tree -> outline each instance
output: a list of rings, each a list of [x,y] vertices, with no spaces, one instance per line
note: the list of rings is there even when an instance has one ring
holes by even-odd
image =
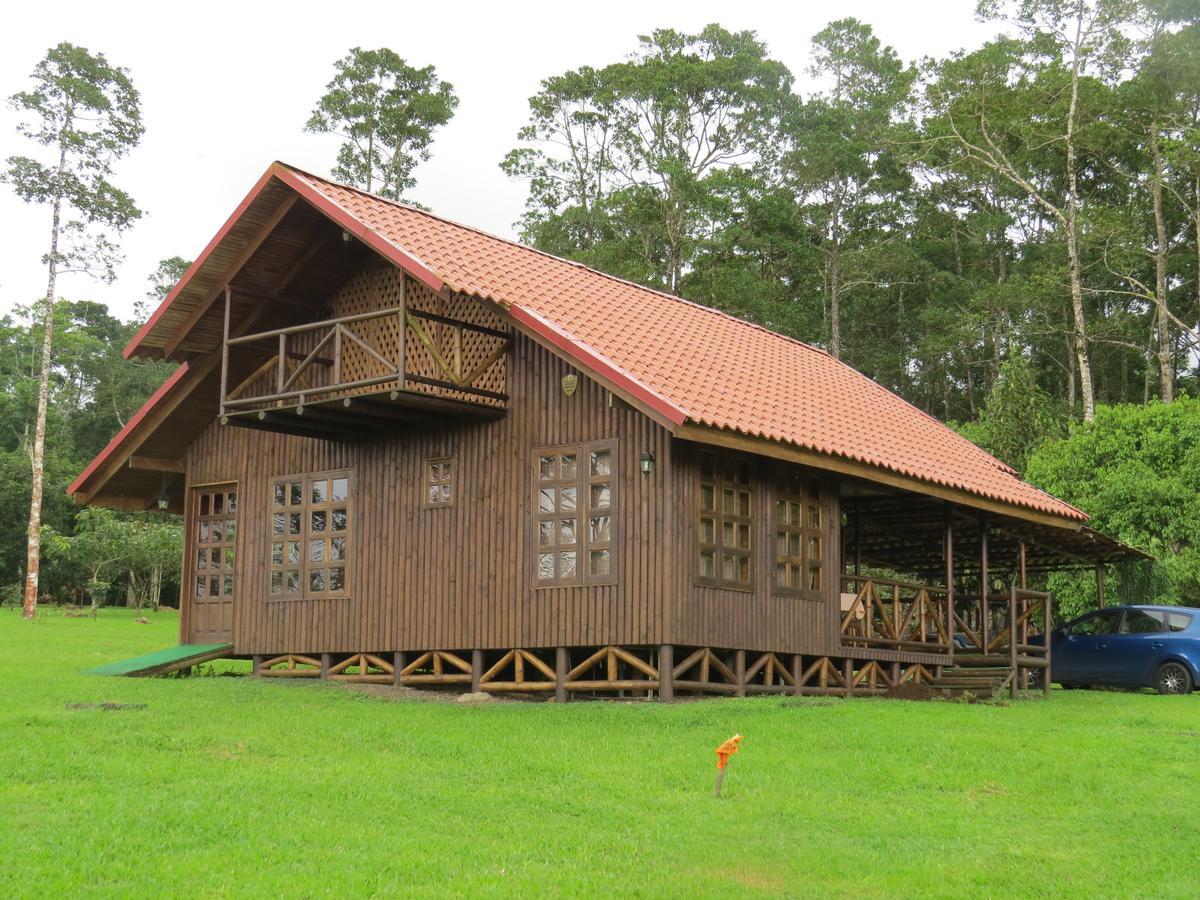
[[[1200,501],[1200,399],[1182,398],[1171,404],[1100,406],[1093,422],[1076,424],[1068,437],[1043,444],[1030,457],[1026,476],[1035,484],[1091,513],[1093,527],[1157,557],[1155,565],[1135,565],[1118,571],[1117,594],[1127,601],[1195,605],[1200,599]],[[1068,605],[1063,614],[1076,610],[1082,593],[1064,578],[1058,587],[1068,589],[1065,599],[1077,601],[1074,610]]]
[[[586,67],[543,81],[541,91],[530,100],[531,120],[518,134],[519,144],[500,165],[508,175],[528,179],[531,187],[521,233],[533,245],[680,295],[700,246],[725,225],[730,178],[754,176],[761,183],[777,163],[779,125],[794,103],[791,72],[768,56],[765,47],[751,31],[733,33],[713,24],[692,35],[664,28],[639,37],[639,48],[629,60],[594,69]]]
[[[24,118],[18,131],[52,153],[50,165],[26,156],[10,156],[3,177],[23,200],[51,207],[49,249],[43,260],[47,267],[47,287],[43,303],[39,392],[35,429],[31,448],[32,488],[27,535],[27,557],[22,616],[33,617],[37,604],[46,423],[52,358],[57,277],[61,273],[79,270],[110,281],[115,277],[116,248],[104,231],[122,232],[142,215],[131,197],[109,182],[114,162],[138,144],[143,132],[138,95],[125,70],[111,66],[104,56],[67,43],[53,47],[34,69],[32,90],[17,93],[9,100]]]
[[[1037,384],[1035,370],[1024,356],[1014,355],[1005,360],[999,374],[984,402],[978,421],[958,429],[967,437],[1018,471],[1025,470],[1030,452],[1047,440],[1061,436],[1060,426],[1049,394]]]
[[[859,242],[861,267],[847,266],[842,253],[847,240],[876,231],[872,206],[883,203],[908,181],[901,167],[888,164],[889,135],[908,100],[916,72],[902,63],[891,48],[882,45],[869,26],[848,17],[831,23],[813,38],[811,75],[828,83],[827,89],[813,96],[803,107],[789,130],[792,149],[787,163],[802,202],[815,193],[818,207],[816,218],[824,242],[824,289],[829,302],[829,350],[834,357],[842,357],[842,297],[859,282],[872,283],[876,276],[868,258],[874,241]]]
[[[1082,281],[1079,164],[1083,93],[1089,79],[1118,72],[1129,44],[1121,30],[1133,14],[1132,0],[979,0],[978,15],[987,20],[1007,20],[1019,30],[1020,38],[999,38],[973,54],[959,54],[939,67],[938,78],[927,95],[942,130],[939,137],[952,142],[961,161],[998,175],[1026,194],[1062,231],[1066,249],[1075,354],[1085,421],[1094,417],[1095,400]],[[1061,168],[1051,173],[1044,166],[1044,150],[1049,147],[1061,148]]]
[[[357,47],[335,64],[335,74],[306,124],[307,132],[332,133],[344,138],[332,175],[359,188],[398,200],[417,183],[412,173],[419,162],[429,159],[434,130],[450,121],[459,103],[451,84],[440,80],[433,65],[415,69],[390,49],[366,50]]]

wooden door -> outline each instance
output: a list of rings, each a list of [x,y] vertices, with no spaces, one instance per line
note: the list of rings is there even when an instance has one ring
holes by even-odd
[[[189,506],[188,563],[184,584],[189,592],[191,607],[186,638],[189,643],[219,643],[232,641],[234,608],[237,589],[236,550],[238,494],[236,484],[202,486],[192,489]]]

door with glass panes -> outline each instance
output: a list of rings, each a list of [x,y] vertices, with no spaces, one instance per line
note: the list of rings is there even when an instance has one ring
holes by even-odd
[[[223,643],[232,641],[234,604],[236,593],[235,575],[238,497],[236,484],[220,484],[192,488],[188,516],[188,564],[184,583],[191,605],[186,638],[189,643]]]

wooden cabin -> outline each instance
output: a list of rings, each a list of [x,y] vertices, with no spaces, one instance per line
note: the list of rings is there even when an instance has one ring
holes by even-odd
[[[1028,639],[1051,615],[1049,596],[1030,589],[1030,573],[1066,566],[1100,566],[1131,551],[1088,528],[1085,513],[1023,482],[1011,468],[822,350],[721,313],[278,163],[270,167],[125,350],[127,357],[178,361],[181,365],[69,488],[77,503],[178,511],[186,522],[181,642],[230,644],[229,655],[253,658],[259,676],[343,678],[490,691],[651,696],[879,691],[909,682],[993,677],[999,666],[1009,684],[1046,665],[1045,651]]]

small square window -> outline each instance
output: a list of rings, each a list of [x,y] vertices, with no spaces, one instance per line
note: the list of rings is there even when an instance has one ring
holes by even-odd
[[[423,490],[424,502],[427,507],[445,507],[453,504],[456,466],[453,459],[449,458],[425,460],[424,471],[424,486]]]

